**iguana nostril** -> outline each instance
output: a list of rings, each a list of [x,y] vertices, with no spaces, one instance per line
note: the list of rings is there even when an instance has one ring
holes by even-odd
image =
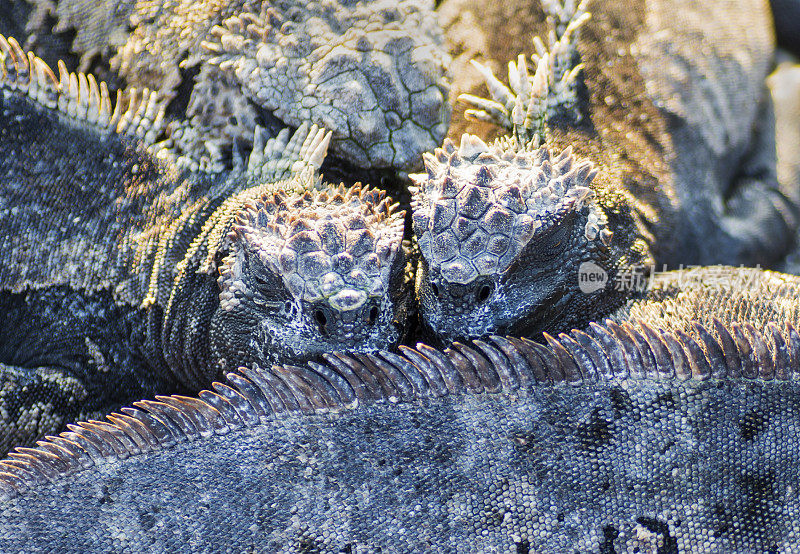
[[[377,320],[379,313],[378,307],[376,306],[372,306],[369,311],[368,313],[368,317],[367,321],[368,325],[373,325]]]
[[[490,284],[484,284],[479,287],[477,291],[476,298],[478,303],[482,303],[486,301],[491,295],[493,289]]]
[[[328,332],[327,331],[327,325],[328,321],[326,315],[321,309],[316,309],[313,314],[316,321],[319,327],[320,332],[323,336],[327,336]]]

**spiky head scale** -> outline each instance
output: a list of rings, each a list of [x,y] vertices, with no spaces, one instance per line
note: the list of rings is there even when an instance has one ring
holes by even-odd
[[[375,351],[397,343],[405,329],[408,294],[403,290],[406,258],[402,245],[404,213],[395,211],[395,206],[383,192],[358,185],[349,188],[300,179],[302,173],[283,183],[261,187],[238,203],[221,251],[225,255],[218,263],[219,306],[212,319],[212,352],[227,367],[257,363],[297,363],[331,351],[350,350],[362,352]]]
[[[464,134],[458,148],[448,138],[441,147],[424,156],[427,173],[411,176],[417,185],[412,202],[414,230],[423,256],[431,269],[450,283],[467,284],[480,278],[500,275],[510,267],[536,234],[545,232],[562,220],[568,212],[582,209],[584,202],[592,198],[594,192],[588,187],[598,172],[589,161],[577,162],[570,147],[554,157],[546,146],[530,150],[509,148],[502,140],[488,145],[476,136]],[[596,219],[591,226],[587,223],[586,234],[593,239],[598,232]]]
[[[229,238],[254,255],[275,275],[280,277],[287,291],[298,301],[313,302],[325,301],[335,310],[342,312],[360,308],[370,297],[383,296],[389,283],[390,270],[402,242],[404,212],[396,212],[390,199],[382,191],[366,188],[358,184],[350,188],[340,185],[317,190],[313,188],[295,192],[277,189],[265,194],[258,200],[245,204],[237,217]],[[221,284],[235,276],[236,258],[229,257],[221,269]]]

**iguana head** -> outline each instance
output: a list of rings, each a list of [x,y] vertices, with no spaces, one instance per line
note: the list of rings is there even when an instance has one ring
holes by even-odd
[[[562,310],[580,310],[588,298],[601,292],[584,293],[579,285],[580,264],[589,263],[611,274],[619,260],[610,245],[611,234],[606,225],[606,218],[589,186],[598,172],[589,161],[577,161],[570,147],[554,157],[547,147],[515,148],[511,141],[504,140],[488,145],[475,136],[463,135],[459,149],[449,140],[432,154],[425,154],[426,174],[412,176],[418,186],[412,204],[414,229],[422,256],[417,276],[417,292],[424,321],[431,330],[445,340],[490,334],[527,333],[546,330],[563,315],[565,325],[570,318]]]
[[[351,188],[317,183],[297,189],[282,183],[240,207],[226,240],[226,255],[218,266],[219,308],[212,321],[212,348],[216,358],[240,365],[249,361],[284,362],[298,361],[336,350],[371,351],[389,347],[399,341],[405,312],[404,302],[405,256],[402,246],[404,212],[395,212],[390,199],[383,192],[358,185]],[[306,173],[292,178],[314,182],[313,177]]]
[[[360,0],[343,2],[269,2],[250,4],[214,28],[203,46],[210,54],[210,66],[223,73],[218,80],[239,88],[248,103],[285,126],[296,127],[303,121],[310,121],[333,131],[332,155],[362,168],[392,168],[408,169],[419,163],[421,154],[441,143],[449,123],[448,87],[446,76],[447,59],[440,30],[432,11],[416,0]]]

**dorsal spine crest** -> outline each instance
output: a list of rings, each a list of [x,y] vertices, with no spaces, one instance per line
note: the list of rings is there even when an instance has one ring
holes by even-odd
[[[46,63],[29,52],[25,52],[14,38],[0,35],[0,68],[4,71],[0,75],[0,87],[19,92],[45,107],[56,110],[67,117],[89,124],[96,128],[139,137],[149,145],[154,145],[165,129],[164,111],[165,106],[154,91],[133,89],[123,92],[118,91],[113,111],[106,82],[98,83],[94,76],[81,73],[70,73],[62,61],[58,62],[58,78]]]
[[[516,62],[510,61],[508,65],[508,86],[502,83],[489,68],[473,60],[472,65],[483,75],[492,100],[468,94],[459,95],[459,99],[474,107],[465,111],[466,119],[490,122],[511,132],[511,140],[517,148],[530,147],[533,140],[546,141],[548,119],[561,110],[572,112],[577,120],[583,115],[576,110],[577,100],[577,78],[583,67],[582,63],[574,63],[578,59],[577,48],[578,31],[592,15],[586,10],[589,0],[582,0],[577,6],[574,0],[550,0],[543,2],[549,27],[547,47],[539,35],[533,38],[536,53],[532,57],[534,73],[530,74],[525,56],[520,53]]]
[[[695,322],[689,327],[656,329],[637,319],[619,324],[609,319],[584,331],[545,335],[545,345],[522,338],[492,336],[439,351],[421,343],[414,348],[402,346],[400,355],[386,351],[352,356],[340,353],[324,355],[325,363],[312,362],[302,366],[273,366],[269,368],[241,368],[238,372],[226,374],[227,383],[217,383],[194,398],[182,396],[157,396],[155,401],[144,400],[109,416],[106,421],[91,421],[68,425],[68,431],[38,442],[38,448],[18,448],[0,463],[0,500],[11,499],[47,483],[59,481],[78,471],[92,471],[94,466],[168,448],[182,442],[199,440],[265,424],[292,412],[336,412],[382,402],[404,402],[455,395],[514,394],[542,387],[569,387],[640,380],[701,381],[713,380],[790,381],[800,380],[800,337],[791,321],[770,324],[762,331],[747,323],[713,321],[708,327]],[[750,368],[752,354],[756,352],[760,366]]]

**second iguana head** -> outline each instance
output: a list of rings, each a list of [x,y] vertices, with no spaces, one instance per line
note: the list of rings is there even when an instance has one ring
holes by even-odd
[[[332,131],[331,155],[354,172],[367,169],[411,169],[417,167],[421,153],[439,143],[445,135],[449,119],[447,66],[449,62],[431,0],[372,0],[312,2],[302,0],[201,2],[182,0],[164,3],[132,2],[108,10],[102,2],[87,8],[82,2],[64,0],[52,9],[60,31],[76,31],[72,47],[86,66],[99,51],[128,86],[156,90],[169,101],[170,133],[175,149],[190,166],[219,171],[229,168],[233,145],[248,149],[256,124],[266,128],[274,135],[283,128],[296,129],[306,120]]]
[[[464,135],[458,147],[449,140],[433,153],[424,155],[427,173],[413,176],[418,186],[412,205],[414,229],[422,255],[417,277],[417,293],[424,322],[431,331],[446,340],[494,334],[528,334],[564,327],[580,321],[590,307],[596,304],[605,292],[580,282],[582,271],[595,271],[607,286],[627,260],[616,243],[592,184],[599,172],[590,161],[578,159],[569,148],[555,154],[547,146],[518,148],[514,141],[503,139],[489,145],[473,135]]]

